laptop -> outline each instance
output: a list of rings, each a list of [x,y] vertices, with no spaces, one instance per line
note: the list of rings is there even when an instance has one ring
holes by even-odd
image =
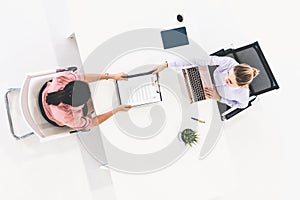
[[[187,94],[188,100],[191,103],[193,103],[207,99],[205,95],[204,89],[205,87],[212,88],[213,86],[210,74],[209,67],[207,66],[189,66],[182,69],[182,74],[181,72],[180,77],[183,77],[183,80],[185,85],[185,89]]]

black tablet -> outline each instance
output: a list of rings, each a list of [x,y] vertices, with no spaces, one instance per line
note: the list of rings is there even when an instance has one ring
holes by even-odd
[[[179,46],[188,45],[189,43],[187,35],[186,28],[185,27],[182,27],[178,28],[161,31],[161,36],[164,48],[165,49],[177,47]]]

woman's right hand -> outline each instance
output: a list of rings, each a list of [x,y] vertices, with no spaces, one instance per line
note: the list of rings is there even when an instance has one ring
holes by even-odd
[[[112,75],[114,80],[128,80],[128,78],[123,78],[129,75],[128,74],[123,72],[120,73],[116,74],[114,74]]]
[[[162,64],[155,67],[154,68],[152,71],[152,74],[157,74],[162,71],[166,68],[168,67],[168,63],[166,62]]]
[[[127,112],[128,110],[132,108],[132,106],[130,105],[121,105],[113,109],[112,113],[113,111],[113,115],[114,114],[121,111]]]

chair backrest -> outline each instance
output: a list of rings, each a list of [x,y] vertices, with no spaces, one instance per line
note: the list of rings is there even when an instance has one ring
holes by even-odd
[[[274,76],[264,55],[257,41],[253,43],[239,48],[233,49],[228,49],[226,50],[222,49],[210,55],[222,56],[226,56],[234,58],[237,62],[241,63],[245,63],[260,70],[260,74],[256,77],[250,85],[250,97],[253,97],[249,103],[247,108],[251,106],[251,103],[255,98],[257,96],[275,89],[279,89],[279,86]],[[225,116],[223,116],[223,119],[228,119],[232,117],[246,108],[241,109],[236,109],[229,113]],[[220,112],[221,114],[230,109],[230,107],[222,103],[218,103]]]
[[[21,89],[20,104],[21,102],[21,109],[25,119],[29,126],[33,129],[34,133],[42,139],[53,137],[60,137],[68,135],[74,131],[74,129],[67,127],[57,127],[51,124],[45,120],[40,111],[39,103],[38,102],[38,98],[39,92],[44,83],[52,79],[57,73],[55,72],[45,72],[47,73],[32,75],[27,75],[25,80]]]

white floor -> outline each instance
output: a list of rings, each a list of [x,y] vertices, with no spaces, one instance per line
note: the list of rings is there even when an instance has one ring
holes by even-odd
[[[260,99],[251,109],[227,123],[222,137],[211,155],[203,161],[203,168],[199,172],[191,166],[195,173],[203,173],[202,180],[194,180],[193,177],[187,178],[185,184],[199,185],[199,191],[187,191],[190,199],[224,200],[257,199],[261,200],[270,199],[280,200],[287,199],[299,199],[298,187],[299,173],[299,136],[297,115],[300,110],[296,103],[300,96],[296,87],[300,68],[297,62],[300,30],[297,26],[300,15],[294,0],[275,2],[263,1],[230,1],[191,1],[184,4],[192,12],[202,12],[199,24],[194,24],[195,29],[204,37],[202,45],[209,53],[234,43],[235,47],[258,40],[281,88],[264,95]],[[0,160],[0,198],[9,200],[26,199],[56,199],[87,199],[145,199],[149,196],[159,199],[168,199],[168,192],[172,192],[172,185],[162,190],[146,182],[138,182],[150,188],[148,194],[140,194],[134,190],[135,181],[147,181],[137,176],[132,176],[132,183],[113,182],[110,170],[100,169],[98,164],[85,152],[75,135],[58,140],[42,143],[34,136],[22,141],[16,141],[10,134],[3,97],[1,107]],[[72,31],[67,12],[67,5],[64,1],[36,0],[23,1],[19,0],[7,0],[0,3],[0,45],[2,72],[0,96],[4,97],[6,90],[11,87],[20,87],[26,73],[54,69],[58,66],[74,64],[80,65],[81,62],[74,42],[65,38]],[[159,172],[155,176],[160,179]],[[212,180],[216,182],[215,187]]]

